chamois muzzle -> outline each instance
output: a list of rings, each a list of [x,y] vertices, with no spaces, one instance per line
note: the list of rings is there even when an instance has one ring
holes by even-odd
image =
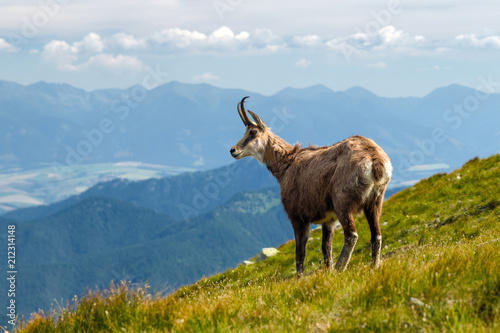
[[[231,156],[234,158],[238,157],[241,153],[236,153],[236,149],[234,147],[230,149]]]

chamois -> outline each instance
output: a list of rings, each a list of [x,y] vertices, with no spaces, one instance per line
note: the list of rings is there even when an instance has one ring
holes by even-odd
[[[238,104],[238,112],[246,128],[243,138],[230,149],[231,156],[238,160],[247,156],[252,156],[267,167],[279,183],[282,203],[294,230],[296,245],[296,270],[298,275],[302,275],[307,241],[311,224],[322,224],[322,250],[326,269],[332,269],[332,240],[334,232],[334,222],[338,219],[344,231],[344,243],[335,267],[335,271],[344,271],[348,264],[358,237],[353,215],[363,211],[368,221],[371,233],[372,266],[378,267],[380,263],[380,253],[382,238],[379,222],[385,190],[392,174],[392,166],[387,155],[374,141],[360,136],[353,136],[333,145],[324,147],[309,146],[303,149],[299,144],[291,145],[273,133],[256,114],[248,110],[254,121],[250,120],[244,107],[245,96]]]

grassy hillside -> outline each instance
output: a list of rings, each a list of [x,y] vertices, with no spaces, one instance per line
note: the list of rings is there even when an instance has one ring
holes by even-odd
[[[52,313],[35,315],[21,325],[20,332],[73,332],[254,331],[286,331],[309,332],[343,331],[348,332],[371,331],[433,332],[440,331],[476,332],[500,330],[500,154],[483,160],[475,159],[450,174],[438,174],[392,197],[385,203],[383,215],[383,259],[381,268],[373,271],[370,267],[369,231],[364,217],[357,217],[359,238],[351,263],[346,272],[339,274],[323,271],[320,250],[321,231],[313,231],[308,246],[305,277],[298,279],[294,273],[294,241],[287,242],[278,249],[282,252],[271,259],[248,266],[242,265],[210,278],[205,278],[170,295],[151,295],[147,285],[137,286],[124,283],[112,286],[106,291],[89,292],[70,306]],[[342,243],[341,231],[337,231],[334,241],[334,257],[339,254]]]

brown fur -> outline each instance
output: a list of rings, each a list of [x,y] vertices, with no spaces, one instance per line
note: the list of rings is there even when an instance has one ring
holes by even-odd
[[[296,244],[296,265],[298,274],[302,274],[305,255],[305,248],[311,223],[323,224],[322,250],[326,267],[330,268],[332,264],[331,253],[334,219],[338,218],[344,230],[344,245],[335,267],[338,270],[344,270],[348,263],[358,237],[353,218],[354,214],[364,211],[370,226],[372,249],[372,261],[375,267],[380,263],[381,234],[379,222],[385,190],[391,176],[392,168],[388,157],[380,147],[371,140],[360,136],[353,136],[331,146],[301,148],[298,144],[291,145],[272,133],[256,115],[251,113],[256,123],[247,122],[247,130],[244,137],[231,149],[231,154],[237,159],[247,156],[253,156],[266,165],[269,170],[276,178],[280,185],[282,203],[294,229]]]

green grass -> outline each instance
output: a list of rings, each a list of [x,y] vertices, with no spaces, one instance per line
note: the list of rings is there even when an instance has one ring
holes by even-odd
[[[363,331],[386,332],[492,332],[500,330],[500,154],[486,159],[474,159],[450,174],[438,174],[386,200],[382,217],[383,233],[382,265],[377,271],[370,268],[369,230],[364,216],[356,220],[360,237],[348,269],[343,273],[324,272],[320,250],[321,230],[313,231],[307,247],[306,274],[300,279],[294,275],[294,242],[290,241],[280,247],[280,255],[249,266],[243,265],[182,288],[170,295],[151,295],[146,286],[113,285],[106,291],[89,292],[71,306],[50,314],[38,313],[20,325],[18,332],[203,332],[252,331],[275,332],[358,332]],[[338,256],[342,245],[341,230],[334,238],[334,256]]]

